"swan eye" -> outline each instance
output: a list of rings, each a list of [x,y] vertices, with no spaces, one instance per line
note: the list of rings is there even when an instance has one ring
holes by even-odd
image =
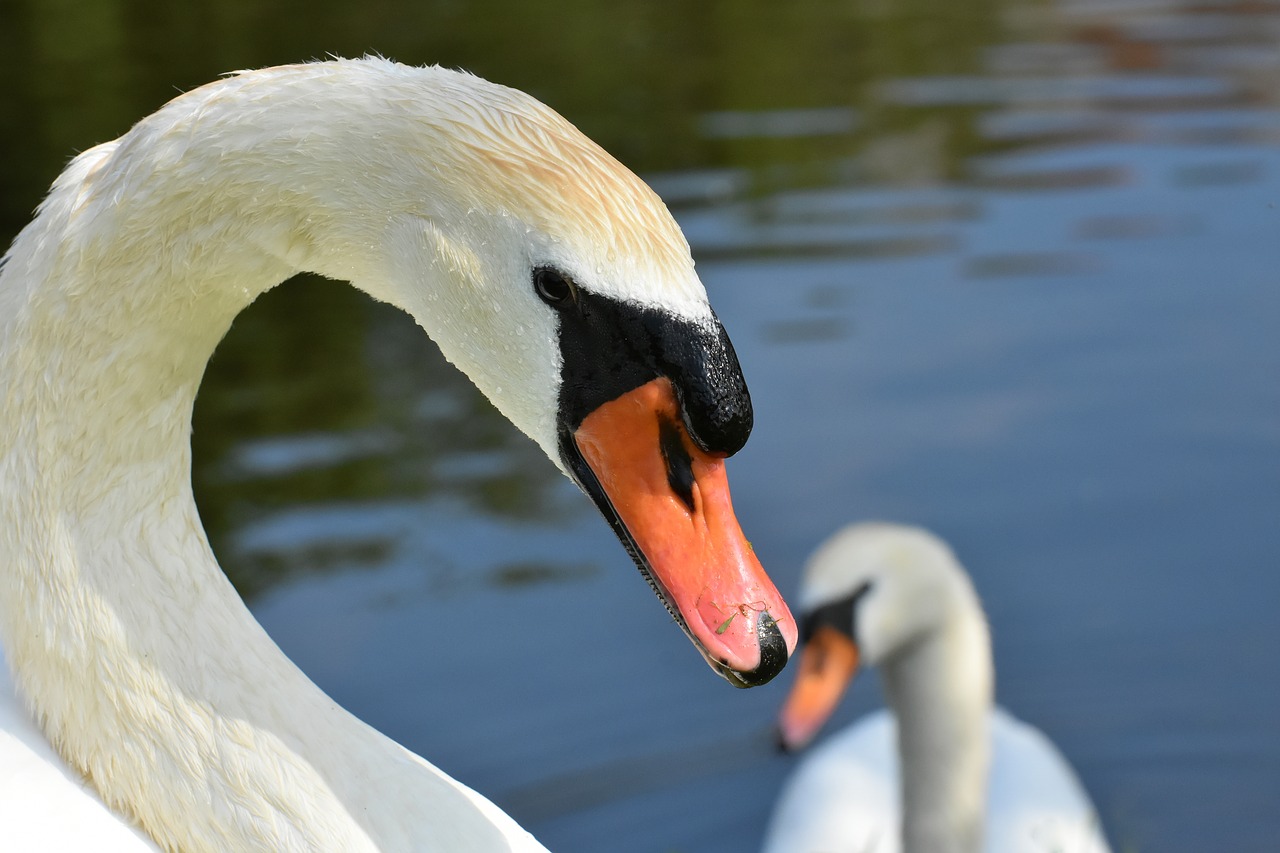
[[[549,305],[560,305],[572,299],[574,295],[574,288],[568,279],[560,272],[552,268],[543,267],[534,270],[533,277],[534,287],[539,297]]]

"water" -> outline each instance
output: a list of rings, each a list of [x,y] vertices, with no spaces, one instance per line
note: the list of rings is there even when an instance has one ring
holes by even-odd
[[[181,11],[159,4],[12,2],[0,9],[0,231],[16,232],[67,155],[118,133],[172,94],[232,68],[373,49],[405,61],[456,64],[540,95],[644,174],[669,202],[690,238],[706,286],[735,343],[756,403],[757,431],[729,468],[740,521],[781,589],[791,590],[810,547],[844,521],[875,517],[927,524],[951,541],[973,574],[992,621],[1001,702],[1050,733],[1078,768],[1118,849],[1143,851],[1272,850],[1280,833],[1280,620],[1280,382],[1280,3],[937,2],[579,4],[554,17],[529,4],[334,2],[264,6],[227,0]],[[584,499],[451,368],[408,320],[338,284],[301,278],[269,294],[242,316],[215,357],[196,410],[196,489],[216,550],[263,624],[307,673],[350,710],[503,804],[554,850],[733,851],[753,848],[790,761],[769,752],[766,733],[787,684],[734,692],[705,669]],[[860,680],[838,718],[847,721],[879,701],[872,677]]]

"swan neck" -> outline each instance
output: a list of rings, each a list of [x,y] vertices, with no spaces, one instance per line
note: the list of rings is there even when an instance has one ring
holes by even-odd
[[[981,850],[987,774],[990,760],[986,721],[992,705],[993,681],[989,631],[972,590],[961,590],[938,623],[880,665],[887,698],[896,718],[903,805],[903,849],[909,853],[940,850],[944,853],[976,853]]]
[[[109,806],[131,817],[168,849],[506,849],[506,838],[529,838],[492,805],[346,713],[295,667],[257,624],[218,566],[202,527],[191,490],[189,439],[193,401],[208,358],[238,312],[260,294],[303,268],[364,283],[377,280],[376,260],[361,248],[375,241],[354,227],[346,204],[297,191],[312,164],[278,159],[279,169],[249,169],[249,154],[219,147],[218,137],[174,154],[152,118],[121,139],[87,151],[63,174],[35,220],[18,236],[0,272],[0,638],[20,691],[64,759],[91,780]]]

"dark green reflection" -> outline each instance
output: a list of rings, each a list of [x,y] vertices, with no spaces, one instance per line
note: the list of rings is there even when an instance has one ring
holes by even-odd
[[[746,168],[762,190],[781,183],[824,184],[838,164],[877,140],[894,140],[928,125],[942,142],[930,171],[955,175],[959,156],[974,146],[970,106],[905,109],[877,102],[875,82],[905,75],[971,73],[1000,34],[1000,9],[1022,4],[936,0],[771,3],[764,0],[729,0],[694,4],[668,0],[566,1],[550,9],[542,4],[404,0],[287,0],[268,4],[238,0],[178,5],[152,0],[3,0],[0,9],[0,159],[0,235],[10,236],[24,222],[62,163],[73,153],[116,136],[173,96],[230,70],[340,55],[379,53],[407,63],[436,63],[463,68],[530,92],[554,106],[634,169],[647,173],[713,165]],[[710,111],[847,108],[859,116],[852,133],[780,138],[707,138],[699,129]]]
[[[231,579],[248,596],[294,572],[375,564],[386,557],[395,543],[374,538],[305,544],[290,552],[237,558],[230,544],[231,534],[284,508],[450,498],[476,511],[512,518],[552,519],[570,510],[550,494],[560,475],[535,446],[508,423],[459,371],[447,364],[435,346],[405,314],[371,300],[347,284],[300,275],[268,293],[240,315],[210,362],[195,409],[193,429],[194,482],[204,523]]]

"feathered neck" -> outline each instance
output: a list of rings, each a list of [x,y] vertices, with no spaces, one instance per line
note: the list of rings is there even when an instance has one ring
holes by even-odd
[[[976,853],[981,850],[986,786],[990,756],[987,720],[992,703],[993,669],[988,628],[972,588],[967,583],[950,589],[942,600],[942,618],[925,633],[880,664],[886,696],[896,718],[901,772],[903,836],[905,853]]]
[[[121,140],[85,152],[61,177],[35,220],[19,235],[0,273],[0,632],[17,684],[60,754],[89,778],[111,807],[135,818],[162,846],[173,849],[507,849],[534,842],[495,807],[337,707],[292,664],[256,623],[220,570],[206,540],[191,492],[189,435],[193,400],[207,360],[236,313],[259,294],[305,266],[377,289],[374,259],[359,252],[360,233],[347,235],[342,262],[315,249],[343,226],[349,199],[306,192],[306,163],[279,162],[255,171],[216,134],[188,137],[144,124]],[[217,108],[213,97],[179,106],[194,115]],[[193,182],[191,170],[223,160],[229,165]]]

